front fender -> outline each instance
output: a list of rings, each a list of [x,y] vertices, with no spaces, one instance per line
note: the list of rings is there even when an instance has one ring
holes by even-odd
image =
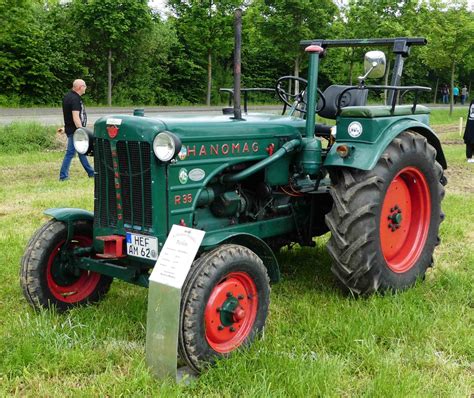
[[[57,220],[63,222],[67,225],[67,237],[66,242],[70,241],[74,235],[74,222],[79,221],[89,221],[93,222],[93,213],[82,209],[72,208],[52,208],[44,211],[44,214],[48,215]]]
[[[55,219],[66,223],[73,222],[81,220],[89,221],[93,221],[93,213],[82,209],[74,208],[51,208],[44,211],[44,214],[50,216]]]
[[[271,248],[261,239],[251,234],[245,233],[233,233],[231,232],[226,234],[213,235],[205,236],[201,246],[206,250],[209,250],[221,244],[236,244],[247,247],[260,257],[264,264],[271,282],[274,283],[278,282],[280,278],[279,264]]]
[[[365,170],[369,170],[373,169],[381,156],[392,140],[402,132],[406,130],[411,130],[416,132],[425,137],[430,145],[434,147],[437,153],[436,159],[445,170],[448,166],[439,140],[436,134],[431,128],[424,124],[412,119],[402,119],[392,124],[379,134],[377,139],[373,142],[359,142],[355,139],[347,140],[348,139],[339,140],[332,146],[323,164],[324,167],[347,167]],[[350,155],[346,158],[341,158],[336,151],[338,145],[343,143],[349,145],[350,149]]]

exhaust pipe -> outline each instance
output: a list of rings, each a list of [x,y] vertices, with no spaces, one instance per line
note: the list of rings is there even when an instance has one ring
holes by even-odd
[[[234,111],[234,119],[238,120],[242,120],[241,101],[241,47],[242,25],[242,10],[239,8],[235,10],[234,29],[235,40],[234,51],[234,89],[233,93]]]

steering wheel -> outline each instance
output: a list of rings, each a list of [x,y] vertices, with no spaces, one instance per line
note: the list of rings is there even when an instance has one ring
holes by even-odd
[[[307,80],[299,77],[293,76],[283,76],[277,80],[276,87],[276,91],[279,97],[285,104],[291,108],[302,113],[306,113],[306,108],[307,104],[306,100],[307,96],[306,90],[307,84]],[[326,99],[322,91],[318,88],[317,90],[318,94],[318,101],[315,112],[317,113],[323,109],[326,105]],[[291,84],[296,82],[300,82],[299,92],[296,94],[291,94],[289,88]]]

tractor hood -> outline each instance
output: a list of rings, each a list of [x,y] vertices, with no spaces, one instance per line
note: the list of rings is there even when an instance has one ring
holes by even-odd
[[[267,114],[249,114],[242,120],[236,120],[226,115],[209,116],[183,115],[170,117],[156,118],[122,115],[113,115],[100,118],[94,125],[94,133],[97,138],[120,140],[152,141],[159,132],[166,131],[172,132],[181,139],[183,143],[194,141],[245,139],[266,138],[273,137],[296,138],[304,134],[305,126],[305,121],[299,118]]]

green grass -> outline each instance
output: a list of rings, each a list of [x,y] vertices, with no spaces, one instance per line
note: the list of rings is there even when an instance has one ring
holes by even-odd
[[[459,123],[459,120],[462,116],[464,124],[466,123],[466,119],[468,111],[468,107],[467,105],[463,107],[457,107],[453,109],[452,115],[449,115],[449,109],[440,109],[432,108],[430,116],[430,121],[431,125],[441,125],[455,123]]]
[[[441,228],[442,243],[435,251],[435,268],[428,273],[426,280],[404,293],[356,300],[341,294],[330,272],[330,260],[324,246],[327,236],[318,239],[316,248],[285,251],[279,254],[283,280],[272,288],[270,311],[264,337],[247,350],[222,361],[188,386],[155,380],[148,372],[144,360],[147,296],[146,289],[115,281],[108,296],[98,305],[73,310],[64,315],[48,311],[36,313],[29,307],[20,290],[18,274],[20,257],[30,236],[47,219],[42,213],[45,208],[63,206],[93,209],[93,183],[82,169],[77,159],[73,162],[70,182],[62,183],[56,181],[63,152],[0,153],[0,396],[30,396],[34,397],[69,396],[119,396],[306,397],[310,396],[425,397],[466,397],[474,392],[474,291],[473,287],[474,241],[474,167],[465,163],[463,143],[458,136],[441,137],[450,141],[444,148],[450,167],[447,172],[449,182],[443,207],[447,217]]]
[[[30,151],[35,151],[54,150],[59,148],[59,145],[56,139],[56,132],[54,127],[49,126],[45,126],[35,122],[26,123],[14,123],[4,126],[0,126],[0,153],[20,153]]]

